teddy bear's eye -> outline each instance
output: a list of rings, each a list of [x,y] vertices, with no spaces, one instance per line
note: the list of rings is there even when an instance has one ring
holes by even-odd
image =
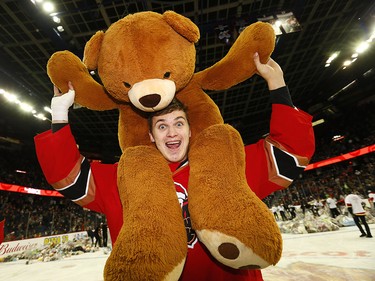
[[[170,72],[166,72],[164,75],[164,78],[169,78],[171,74]]]
[[[123,82],[124,86],[127,88],[131,88],[131,85],[129,83],[125,82]]]

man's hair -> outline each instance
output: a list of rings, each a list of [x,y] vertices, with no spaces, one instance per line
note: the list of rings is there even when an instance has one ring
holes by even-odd
[[[176,98],[173,98],[173,99],[169,105],[163,109],[161,110],[149,113],[148,118],[148,123],[149,131],[152,132],[152,121],[153,117],[159,116],[173,112],[179,110],[185,112],[187,119],[187,120],[189,124],[188,115],[188,110],[187,106],[186,106]]]

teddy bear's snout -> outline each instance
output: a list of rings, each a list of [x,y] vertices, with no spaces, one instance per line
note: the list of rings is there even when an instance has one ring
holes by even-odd
[[[159,94],[155,93],[151,94],[144,96],[139,99],[139,101],[142,105],[142,106],[150,108],[156,107],[159,103],[161,99],[161,96]]]

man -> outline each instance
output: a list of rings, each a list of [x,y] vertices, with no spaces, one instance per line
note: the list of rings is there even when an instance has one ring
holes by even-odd
[[[101,223],[101,228],[103,240],[103,247],[107,247],[108,239],[108,227],[106,223]]]
[[[362,200],[357,191],[352,191],[354,192],[350,194],[345,197],[345,203],[350,214],[351,214],[356,225],[359,229],[361,233],[360,237],[363,237],[372,238],[372,235],[369,227],[366,221],[366,213],[362,206]],[[361,221],[364,226],[366,230],[366,233],[363,229],[359,221]]]
[[[4,231],[5,219],[2,219],[0,215],[0,245],[1,245],[4,239]]]
[[[330,194],[326,201],[330,210],[330,211],[332,218],[335,218],[340,215],[340,212],[338,211],[337,204],[337,200],[335,199],[333,194]]]
[[[278,209],[274,204],[271,209],[272,212],[274,216],[276,221],[279,221],[278,213]]]
[[[70,91],[66,94],[61,95],[55,87],[55,96],[51,102],[52,114],[52,130],[43,133],[35,137],[36,149],[39,161],[48,182],[65,196],[84,207],[105,214],[113,243],[115,242],[122,225],[122,208],[117,189],[117,164],[111,165],[105,165],[98,163],[88,163],[79,153],[68,124],[68,108],[72,105],[74,98],[73,84],[69,83]],[[278,144],[282,155],[276,156],[268,155],[264,138],[255,144],[246,146],[246,174],[249,185],[259,198],[263,198],[278,189],[282,189],[286,185],[271,182],[269,171],[271,157],[279,158],[277,164],[292,175],[296,176],[304,169],[289,158],[291,154],[310,159],[314,151],[314,137],[311,122],[311,116],[297,109],[293,105],[283,77],[283,73],[279,65],[271,59],[265,64],[260,63],[258,55],[254,54],[254,59],[258,72],[267,82],[273,104],[269,140]],[[236,270],[227,267],[214,260],[198,239],[191,224],[188,206],[188,190],[189,168],[188,157],[190,130],[188,115],[185,106],[175,99],[168,107],[161,111],[151,114],[148,121],[150,130],[150,141],[154,143],[162,155],[168,160],[175,184],[177,196],[182,209],[182,214],[188,239],[188,254],[180,280],[263,280],[260,270]],[[87,175],[82,179],[81,174]]]
[[[285,210],[284,206],[280,203],[279,202],[278,209],[278,210],[280,214],[283,221],[284,221],[288,220],[285,214]]]
[[[375,208],[374,206],[375,200],[375,192],[371,191],[373,190],[368,190],[368,200],[371,207],[371,211],[374,212]]]
[[[102,241],[101,236],[102,238],[101,231],[101,226],[97,225],[94,231],[95,244],[94,245],[96,248],[97,246],[101,248],[102,246]]]
[[[91,242],[91,246],[94,246],[94,236],[95,238],[94,232],[90,226],[87,230],[87,234],[89,238],[90,238],[92,243]]]

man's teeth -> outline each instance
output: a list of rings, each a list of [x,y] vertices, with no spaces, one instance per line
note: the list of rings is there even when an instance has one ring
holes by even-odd
[[[166,146],[170,148],[177,147],[179,146],[181,142],[179,141],[170,141],[172,142],[168,142],[167,141]]]

